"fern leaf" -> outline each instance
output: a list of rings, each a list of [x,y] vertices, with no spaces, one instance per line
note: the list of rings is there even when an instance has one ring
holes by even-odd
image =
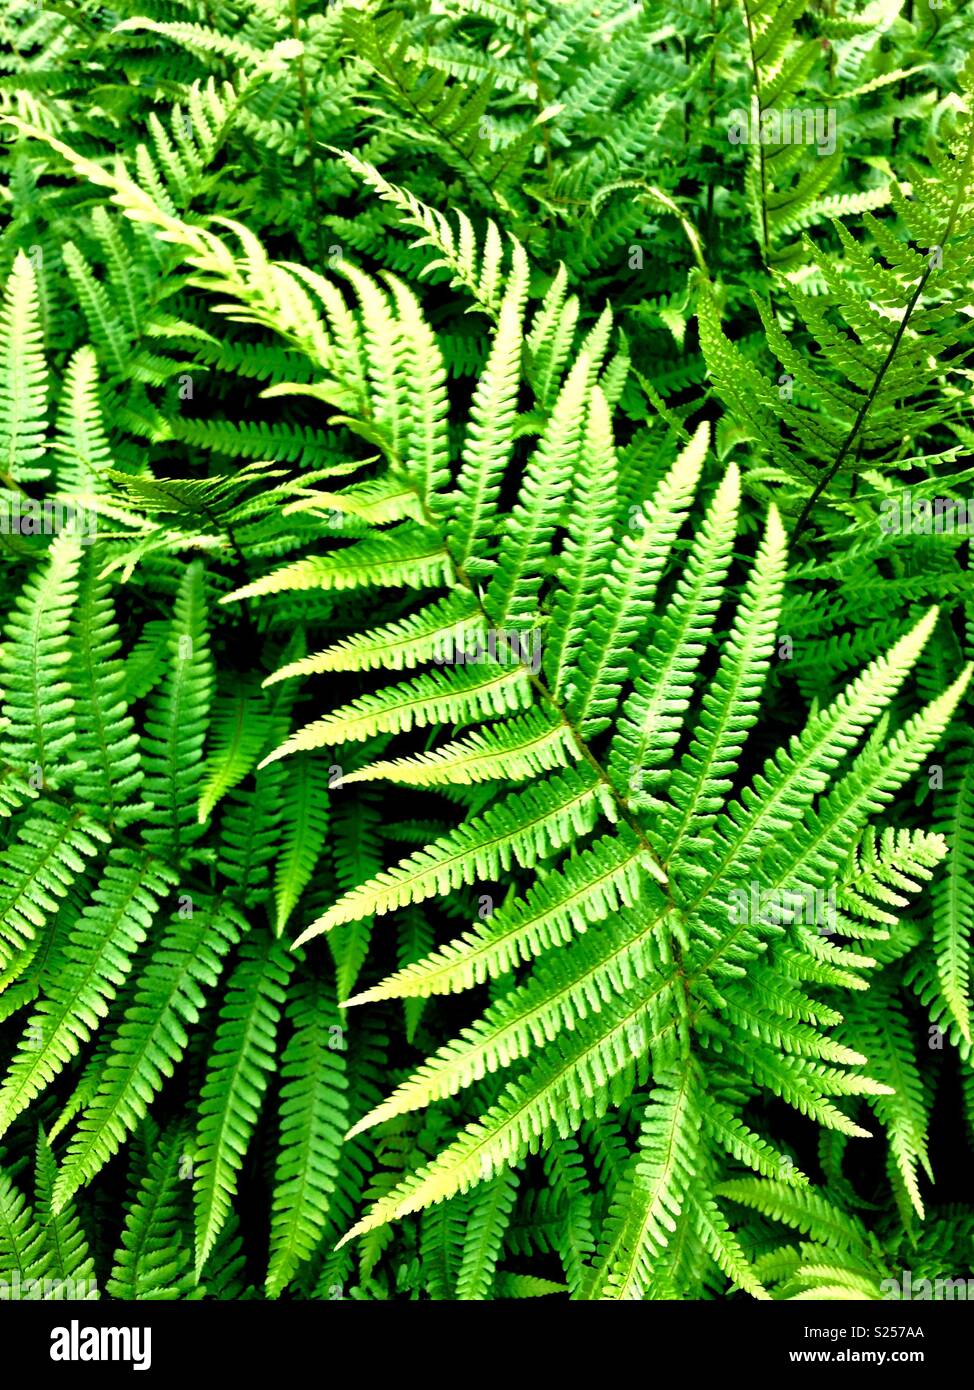
[[[290,991],[286,1014],[294,1029],[281,1058],[282,1081],[280,1115],[281,1143],[277,1158],[271,1220],[270,1257],[265,1287],[269,1297],[277,1297],[293,1278],[300,1264],[310,1258],[322,1238],[336,1181],[341,1141],[347,1118],[346,1073],[341,1015],[316,981],[305,981]]]
[[[244,942],[239,963],[230,975],[201,1092],[194,1179],[197,1281],[230,1212],[238,1173],[258,1117],[260,1105],[275,1058],[277,1028],[292,961],[271,938]]]
[[[136,983],[135,996],[113,1038],[100,1073],[95,1093],[85,1106],[71,1140],[54,1189],[53,1208],[58,1212],[82,1185],[89,1182],[118,1149],[124,1138],[145,1114],[149,1103],[184,1051],[188,1039],[184,1027],[196,1021],[203,1003],[203,990],[214,985],[221,969],[221,958],[241,934],[239,919],[215,903],[189,904],[189,915],[175,917]]]

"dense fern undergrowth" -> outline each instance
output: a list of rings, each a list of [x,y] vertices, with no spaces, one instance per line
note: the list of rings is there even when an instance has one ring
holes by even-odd
[[[974,908],[974,775],[968,678],[974,647],[972,346],[974,342],[974,4],[893,0],[599,0],[206,0],[8,0],[0,81],[0,543],[4,610],[0,671],[0,1277],[5,1297],[135,1299],[873,1299],[974,1274],[970,958]]]

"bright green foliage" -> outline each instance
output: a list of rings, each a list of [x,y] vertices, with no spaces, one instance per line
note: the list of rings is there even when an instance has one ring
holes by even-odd
[[[683,6],[583,0],[160,4],[57,10],[14,2],[0,87],[0,629],[0,1273],[32,1298],[189,1299],[875,1299],[905,1265],[929,1279],[969,1265],[973,1209],[935,1185],[970,1156],[974,796],[969,728],[974,632],[969,334],[974,277],[974,20],[970,6],[693,0]]]
[[[57,1207],[101,1169],[145,1112],[149,1102],[181,1056],[187,1041],[184,1025],[195,1023],[203,1000],[201,987],[213,987],[219,974],[221,958],[239,934],[236,918],[213,903],[190,911],[186,919],[176,915],[136,984],[133,1000],[122,1017],[110,1052],[101,1067],[97,1087],[81,1113],[64,1160],[53,1197]]]
[[[195,838],[200,834],[196,812],[203,769],[201,755],[208,722],[213,681],[203,607],[202,568],[193,564],[187,568],[174,606],[173,621],[167,645],[167,667],[157,690],[148,700],[144,742],[146,775],[145,794],[154,809],[146,816],[151,828],[145,836],[149,843],[171,843],[178,859],[190,834]]]
[[[329,1202],[338,1169],[347,1113],[346,1086],[341,1015],[315,982],[308,980],[294,989],[288,1013],[295,1030],[281,1057],[280,1148],[276,1167],[271,1232],[271,1254],[266,1286],[269,1297],[278,1296],[303,1261],[311,1257],[319,1243],[328,1217]]]
[[[22,250],[17,254],[8,280],[0,313],[0,334],[4,344],[0,360],[3,388],[0,397],[0,450],[2,454],[2,477],[5,488],[13,490],[19,482],[44,478],[47,470],[36,466],[35,460],[43,456],[47,418],[47,370],[44,356],[36,275],[30,259]]]
[[[195,1188],[197,1271],[201,1272],[228,1215],[237,1174],[256,1120],[275,1052],[276,1035],[290,963],[277,946],[266,941],[258,945],[244,944],[236,970],[227,983],[226,994],[200,1099],[200,1121],[197,1136]]]
[[[72,606],[76,596],[80,546],[65,537],[59,537],[51,552],[50,563],[37,575],[18,598],[14,615],[5,632],[2,675],[4,699],[0,751],[6,763],[37,787],[49,782],[54,786],[79,768],[65,758],[76,738],[74,704],[65,668],[70,659],[69,626]]]
[[[183,1215],[180,1185],[184,1138],[177,1130],[168,1136],[151,1135],[153,1142],[151,1157],[139,1164],[142,1174],[127,1213],[125,1227],[116,1253],[107,1290],[110,1296],[123,1299],[173,1299],[187,1296],[192,1286],[189,1272],[190,1254],[181,1231]]]

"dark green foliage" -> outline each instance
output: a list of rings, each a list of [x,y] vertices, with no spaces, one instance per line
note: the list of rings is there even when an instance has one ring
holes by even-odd
[[[696,0],[677,7],[624,0],[448,0],[448,4],[250,0],[46,8],[13,0],[0,82],[0,544],[4,606],[0,652],[0,1277],[34,1299],[880,1299],[889,1279],[967,1277],[974,1215],[966,1185],[974,1105],[970,1002],[974,835],[969,679],[974,640],[969,342],[974,268],[974,11],[971,6]]]

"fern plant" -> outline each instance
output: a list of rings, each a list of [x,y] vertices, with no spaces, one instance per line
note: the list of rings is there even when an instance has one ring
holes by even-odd
[[[23,1298],[143,1300],[883,1300],[905,1270],[935,1282],[969,1264],[971,1208],[945,1154],[966,1147],[974,1103],[970,1034],[970,578],[965,529],[972,154],[969,7],[692,1],[683,6],[451,0],[446,6],[222,0],[205,8],[125,1],[112,12],[10,9],[0,86],[0,584],[0,1277]]]
[[[762,1083],[828,1125],[859,1132],[828,1096],[871,1093],[874,1082],[828,1064],[859,1061],[810,1030],[789,1036],[794,1004],[810,980],[847,983],[843,954],[804,930],[770,971],[765,1011],[738,1019],[748,1047],[708,1021],[711,1010],[734,1013],[723,982],[752,957],[778,958],[767,944],[838,869],[850,842],[924,758],[945,726],[968,675],[894,737],[869,744],[835,780],[833,775],[902,682],[933,625],[932,614],[805,728],[733,802],[731,778],[771,657],[785,557],[781,526],[773,511],[706,700],[678,769],[670,770],[731,559],[740,489],[734,468],[717,488],[664,614],[654,606],[658,577],[689,510],[707,446],[703,427],[636,513],[637,533],[619,536],[613,502],[617,469],[604,396],[584,348],[570,370],[523,472],[520,494],[499,543],[490,521],[514,435],[516,379],[505,366],[520,339],[521,278],[516,270],[504,298],[488,371],[478,390],[455,487],[440,498],[430,492],[430,470],[388,409],[395,389],[368,403],[369,438],[411,482],[428,522],[441,521],[446,597],[399,622],[399,668],[438,658],[432,639],[464,618],[458,650],[490,654],[487,634],[503,632],[519,659],[497,654],[472,670],[452,669],[395,682],[300,728],[271,758],[423,727],[481,725],[478,731],[413,758],[384,759],[351,772],[352,783],[381,777],[419,787],[501,783],[481,813],[343,896],[300,935],[298,945],[337,926],[404,908],[460,886],[488,883],[572,851],[519,891],[513,888],[486,923],[358,997],[358,1001],[452,992],[542,958],[457,1041],[447,1045],[363,1123],[383,1122],[461,1090],[486,1073],[515,1068],[496,1104],[430,1165],[377,1204],[358,1230],[454,1195],[524,1157],[551,1128],[562,1133],[616,1103],[653,1068],[715,1029],[738,1065],[716,1087]],[[602,1278],[642,1297],[649,1286],[639,1252],[644,1239],[659,1259],[664,1244],[648,1213],[645,1226],[618,1238]],[[274,571],[228,597],[248,600],[355,572],[354,559],[343,549],[334,558]],[[406,568],[395,527],[384,536],[391,563],[384,567],[378,536],[354,544],[368,556],[361,582],[428,587],[428,570]],[[302,673],[380,662],[389,633],[378,628],[301,662]],[[733,1278],[741,1269],[718,1212],[704,1205],[707,1249]],[[766,919],[736,921],[727,908],[739,886],[778,902]],[[673,1174],[652,1174],[649,1188],[672,1214],[688,1193]],[[362,319],[396,323],[393,301],[360,284]],[[906,863],[887,862],[886,871],[930,869],[942,848],[909,844]],[[777,1055],[755,1056],[754,1035],[811,1061],[796,1078]],[[696,1134],[707,1105],[702,1093],[679,1109],[681,1126]],[[480,392],[495,401],[488,453],[478,412]],[[523,655],[540,632],[545,652],[537,675]],[[335,346],[343,361],[361,360],[354,335]],[[566,530],[560,564],[550,562],[551,540]],[[543,355],[545,341],[532,329],[527,343]],[[817,796],[820,805],[812,825],[800,824]],[[670,1116],[664,1146],[677,1144]]]

